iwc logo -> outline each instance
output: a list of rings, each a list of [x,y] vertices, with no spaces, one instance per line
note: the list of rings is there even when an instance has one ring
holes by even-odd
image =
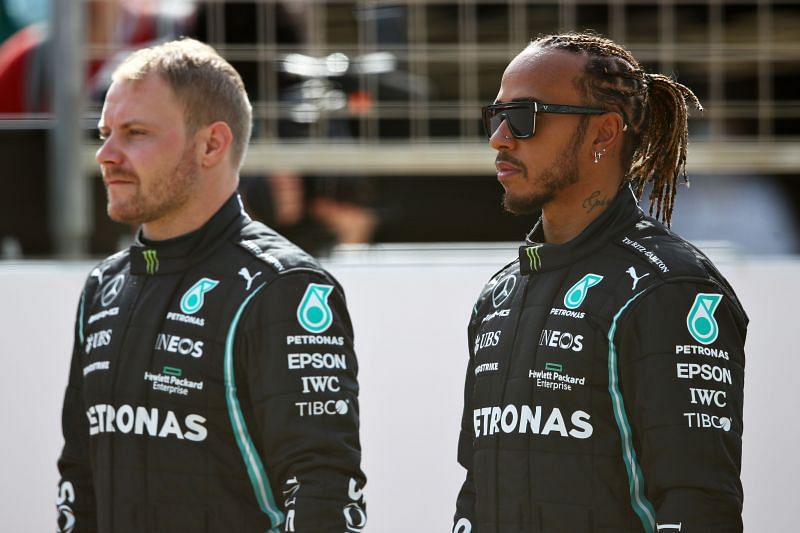
[[[693,305],[687,317],[687,326],[692,337],[702,344],[707,345],[712,343],[718,338],[718,326],[716,320],[713,315],[722,298],[722,294],[715,294],[699,293],[696,297]]]
[[[332,312],[327,301],[329,296],[334,286],[310,283],[297,309],[297,317],[300,324],[305,330],[314,333],[319,333],[323,332],[329,328],[333,320]]]

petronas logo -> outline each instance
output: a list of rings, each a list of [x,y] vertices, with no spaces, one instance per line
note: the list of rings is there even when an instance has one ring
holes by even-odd
[[[297,309],[297,317],[300,324],[304,329],[312,333],[319,333],[323,332],[329,328],[333,320],[332,312],[327,301],[329,296],[333,289],[332,285],[312,284],[308,285],[305,293]]]
[[[158,271],[159,267],[159,262],[157,256],[157,251],[154,249],[150,249],[148,250],[144,250],[142,254],[146,264],[146,270],[147,274],[153,275]]]
[[[181,311],[185,314],[190,315],[199,311],[204,306],[204,295],[208,292],[212,290],[218,285],[219,281],[206,278],[202,278],[194,284],[191,288],[186,291],[181,300],[180,305]]]
[[[535,272],[540,270],[541,266],[541,259],[538,251],[542,246],[541,244],[535,246],[527,247],[526,250],[527,258],[528,256],[531,271]]]
[[[715,294],[699,293],[696,297],[693,305],[687,317],[687,326],[690,333],[697,341],[705,345],[713,343],[718,338],[718,325],[713,315],[722,298],[722,294]]]
[[[590,288],[598,284],[603,280],[603,276],[591,273],[588,273],[570,288],[567,292],[564,298],[564,305],[569,309],[577,309],[582,304],[586,297]]]

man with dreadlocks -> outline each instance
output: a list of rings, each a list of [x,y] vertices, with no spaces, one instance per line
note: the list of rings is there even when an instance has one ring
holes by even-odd
[[[515,215],[542,214],[516,259],[497,273],[480,294],[469,325],[470,353],[458,457],[468,474],[457,500],[453,533],[741,532],[742,488],[740,478],[745,336],[748,319],[729,284],[702,253],[668,229],[678,180],[684,174],[687,140],[687,102],[700,106],[691,90],[665,76],[645,73],[629,51],[593,33],[540,37],[514,58],[505,70],[496,102],[483,109],[483,121],[496,156],[497,177],[505,191],[504,207]],[[650,217],[636,203],[646,185],[651,183]]]

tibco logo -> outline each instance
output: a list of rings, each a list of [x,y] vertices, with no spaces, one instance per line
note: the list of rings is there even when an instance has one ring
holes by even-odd
[[[726,417],[720,417],[704,413],[692,412],[687,412],[682,415],[687,418],[688,428],[710,428],[721,429],[726,432],[730,431],[732,423],[731,419]]]
[[[152,437],[165,438],[172,436],[180,440],[184,439],[196,442],[204,441],[207,436],[207,430],[204,425],[206,418],[197,414],[189,414],[185,417],[183,426],[179,423],[178,419],[173,411],[167,411],[161,419],[161,413],[158,408],[135,407],[130,405],[123,405],[117,408],[107,404],[97,404],[89,408],[86,413],[89,421],[89,435],[93,436],[102,433],[120,432],[124,434],[147,435]]]
[[[183,355],[190,355],[195,358],[200,358],[203,354],[203,342],[163,333],[159,333],[156,340],[155,349]]]
[[[473,410],[473,423],[476,438],[491,435],[502,432],[507,434],[516,433],[529,433],[537,435],[547,435],[555,433],[563,437],[570,437],[578,439],[586,439],[592,436],[593,428],[589,421],[591,417],[588,413],[578,410],[571,414],[570,421],[573,427],[568,429],[564,418],[559,408],[553,408],[542,427],[542,407],[537,405],[533,409],[527,405],[518,406],[514,405],[508,405],[503,407],[486,407]]]
[[[330,400],[326,401],[294,402],[298,409],[301,417],[308,416],[333,415],[346,415],[349,410],[349,406],[347,402],[343,400]]]

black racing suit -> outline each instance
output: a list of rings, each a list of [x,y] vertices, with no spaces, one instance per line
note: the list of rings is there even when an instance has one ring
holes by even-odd
[[[731,287],[704,255],[641,211],[628,187],[620,190],[612,205],[573,240],[563,245],[546,244],[538,224],[517,259],[495,275],[480,294],[469,325],[470,353],[458,455],[468,474],[457,500],[454,533],[507,533],[672,532],[701,533],[741,531],[742,489],[740,480],[745,334],[748,320]]]
[[[63,407],[64,448],[58,464],[61,475],[58,497],[60,530],[114,532],[361,532],[366,521],[362,490],[366,481],[360,467],[357,364],[353,348],[353,333],[341,286],[306,253],[244,213],[236,194],[201,229],[177,239],[148,243],[140,237],[133,246],[103,261],[90,274],[80,300],[69,381]]]

